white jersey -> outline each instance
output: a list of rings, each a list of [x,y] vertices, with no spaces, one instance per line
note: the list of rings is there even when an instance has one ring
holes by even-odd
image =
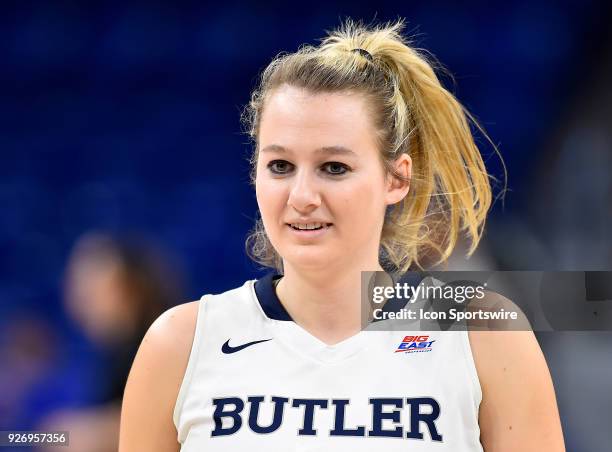
[[[277,297],[273,285],[273,274],[256,281],[247,281],[242,287],[217,295],[205,295],[200,301],[193,346],[174,410],[174,420],[183,452],[218,451],[329,451],[334,450],[367,451],[480,451],[478,416],[481,391],[466,331],[363,331],[335,345],[326,345],[292,321]]]

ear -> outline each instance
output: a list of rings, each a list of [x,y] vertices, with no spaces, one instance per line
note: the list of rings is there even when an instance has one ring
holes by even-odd
[[[407,154],[403,153],[394,161],[394,166],[396,173],[402,175],[404,180],[396,178],[391,174],[388,175],[387,185],[386,202],[388,206],[399,202],[405,198],[409,191],[410,187],[410,180],[412,176],[412,160]]]

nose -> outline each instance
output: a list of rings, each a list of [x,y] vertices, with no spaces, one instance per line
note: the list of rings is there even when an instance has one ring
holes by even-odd
[[[297,211],[301,213],[308,213],[318,208],[321,204],[321,198],[319,190],[312,174],[310,174],[306,171],[302,170],[297,173],[293,180],[287,204],[292,207]]]

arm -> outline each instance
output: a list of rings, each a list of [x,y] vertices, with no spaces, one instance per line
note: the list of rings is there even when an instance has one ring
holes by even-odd
[[[469,332],[473,354],[483,393],[479,416],[481,435],[481,442],[486,452],[526,451],[551,452],[565,451],[562,432],[553,385],[544,357],[535,337],[531,331],[500,331],[484,332]]]
[[[177,432],[173,422],[173,412],[180,387],[187,365],[194,337],[198,308],[197,301],[177,306],[167,311],[156,320],[145,335],[132,366],[125,389],[122,406],[120,426],[119,452],[145,451],[179,451],[180,445],[177,440]]]

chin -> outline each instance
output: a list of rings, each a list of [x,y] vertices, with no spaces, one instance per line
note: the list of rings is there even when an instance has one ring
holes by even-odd
[[[293,267],[306,270],[315,270],[328,267],[333,258],[331,257],[329,252],[323,252],[323,250],[317,250],[313,249],[309,250],[297,250],[293,249],[283,254],[283,260]]]

